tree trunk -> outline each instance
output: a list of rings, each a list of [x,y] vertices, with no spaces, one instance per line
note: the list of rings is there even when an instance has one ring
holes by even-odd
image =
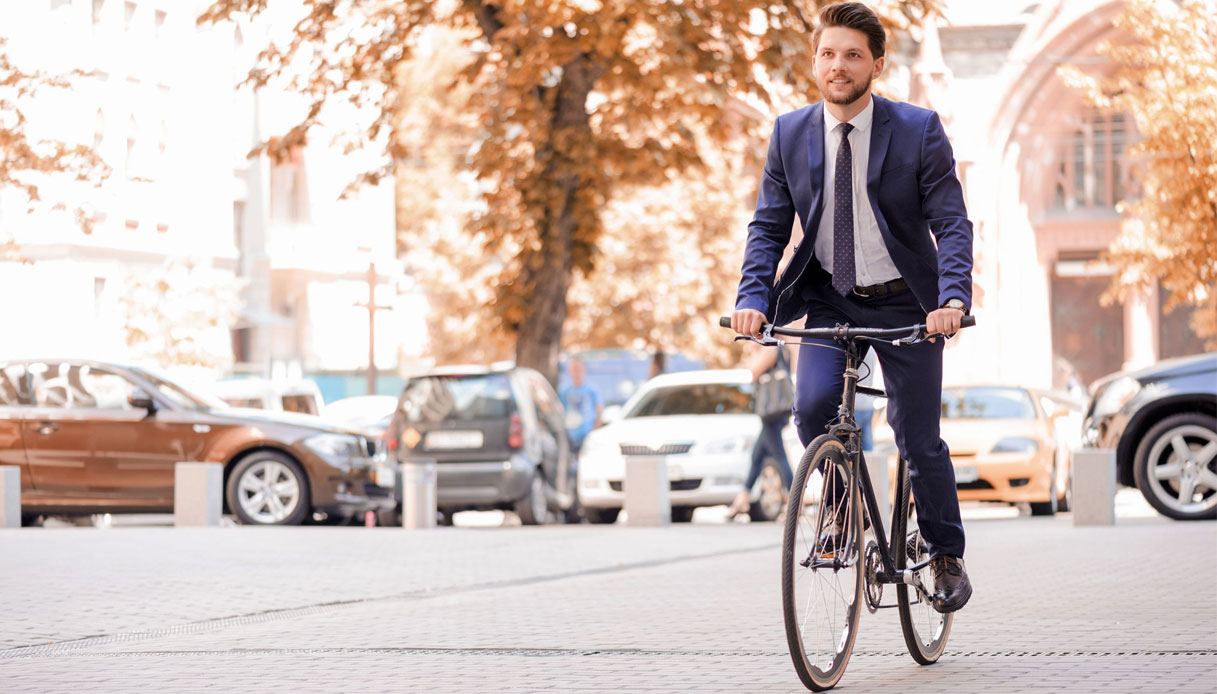
[[[567,310],[567,294],[573,279],[572,246],[580,217],[593,213],[589,210],[582,210],[576,193],[584,182],[575,171],[591,148],[592,135],[586,108],[587,97],[603,69],[584,54],[565,66],[553,103],[553,122],[548,151],[539,151],[538,156],[547,158],[545,170],[555,189],[555,203],[547,208],[538,225],[542,246],[523,268],[524,286],[531,289],[531,299],[518,329],[516,356],[517,363],[537,370],[556,386],[563,327]]]

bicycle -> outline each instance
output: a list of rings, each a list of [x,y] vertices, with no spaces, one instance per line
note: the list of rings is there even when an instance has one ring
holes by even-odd
[[[879,508],[860,444],[860,431],[854,419],[854,399],[857,392],[886,398],[884,391],[859,385],[860,340],[887,340],[896,345],[911,345],[943,334],[926,334],[924,324],[892,329],[857,328],[838,324],[835,328],[805,329],[781,328],[766,324],[759,339],[748,336],[736,337],[772,347],[782,343],[774,335],[806,339],[832,339],[846,355],[842,401],[838,416],[827,432],[813,440],[798,463],[789,497],[782,543],[782,598],[786,635],[795,669],[802,682],[814,692],[833,688],[842,677],[855,645],[863,603],[872,614],[881,608],[898,608],[904,640],[912,658],[921,665],[931,665],[943,655],[953,620],[953,613],[942,614],[933,609],[933,586],[927,546],[921,536],[912,502],[907,460],[898,459],[896,496],[891,515],[891,541],[886,537]],[[884,585],[896,585],[897,604],[881,604]],[[974,316],[964,316],[961,328],[975,325]],[[730,317],[721,317],[719,325],[730,328]],[[875,537],[863,544],[868,528]],[[832,525],[833,532],[821,532]]]

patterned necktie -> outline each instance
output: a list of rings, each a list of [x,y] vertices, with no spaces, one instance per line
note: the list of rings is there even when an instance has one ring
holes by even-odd
[[[841,295],[849,295],[856,283],[854,244],[854,225],[852,183],[852,153],[847,134],[854,128],[848,123],[842,123],[840,127],[842,132],[841,141],[835,163],[835,171],[833,241],[833,262],[832,285]]]

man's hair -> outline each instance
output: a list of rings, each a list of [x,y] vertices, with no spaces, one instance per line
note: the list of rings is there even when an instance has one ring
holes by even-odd
[[[885,31],[877,15],[867,6],[860,2],[844,2],[825,6],[820,12],[818,25],[813,32],[813,47],[817,52],[822,32],[828,27],[843,27],[859,31],[866,35],[873,59],[885,56]]]

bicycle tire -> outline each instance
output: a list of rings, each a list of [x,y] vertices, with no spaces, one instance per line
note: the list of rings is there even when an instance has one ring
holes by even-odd
[[[945,650],[953,620],[954,613],[942,614],[933,609],[932,605],[911,585],[900,583],[896,585],[898,611],[904,640],[911,657],[922,666],[936,663]],[[893,510],[892,557],[898,571],[927,558],[928,551],[917,527],[915,519],[909,512],[911,489],[906,464]],[[934,591],[932,573],[928,566],[917,572],[930,594]],[[908,527],[911,519],[914,527]]]
[[[815,692],[830,689],[840,680],[851,657],[864,601],[863,584],[864,545],[860,492],[842,442],[831,436],[824,435],[814,440],[807,448],[798,466],[788,503],[782,548],[782,593],[785,630],[795,670],[803,684]],[[837,507],[844,506],[841,532],[830,551],[819,540],[827,500],[838,496],[834,491],[834,478],[844,482],[844,492],[839,495]],[[822,461],[825,469],[816,481],[815,474]],[[815,493],[818,486],[818,498],[808,499],[808,492]],[[825,613],[812,615],[812,611],[821,609]]]

